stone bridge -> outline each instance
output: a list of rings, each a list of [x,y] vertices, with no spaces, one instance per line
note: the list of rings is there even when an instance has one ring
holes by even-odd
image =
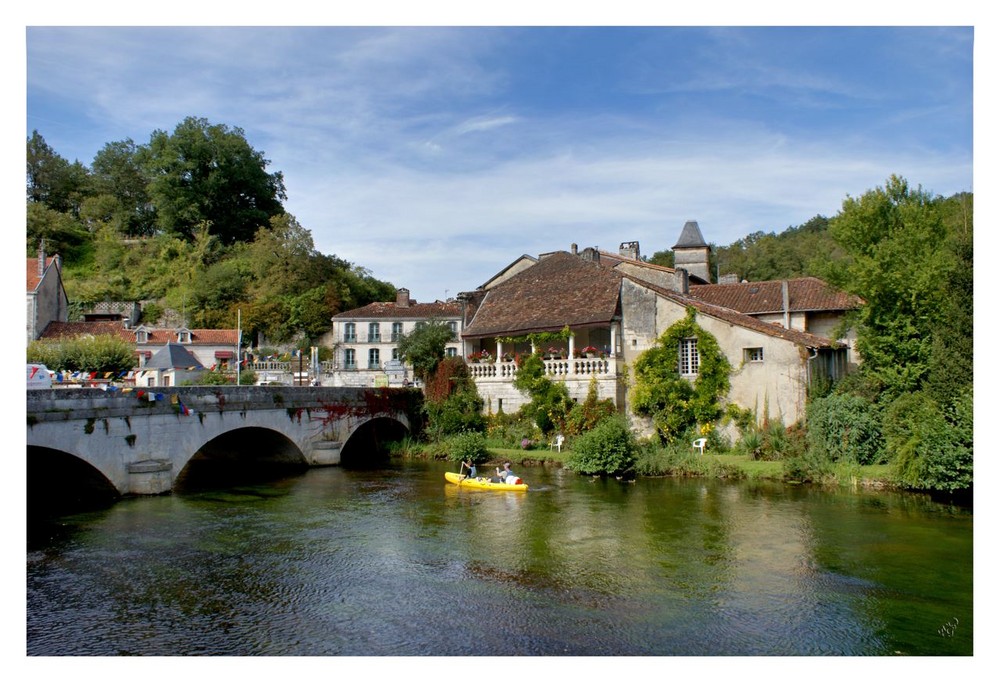
[[[181,474],[195,461],[237,469],[257,463],[306,467],[343,464],[349,460],[372,457],[386,441],[399,439],[415,427],[423,395],[415,389],[235,386],[133,388],[129,390],[73,389],[27,390],[27,450],[29,489],[43,490],[63,474],[63,488],[73,488],[64,478],[70,469],[91,482],[103,480],[117,495],[156,494],[171,491]]]

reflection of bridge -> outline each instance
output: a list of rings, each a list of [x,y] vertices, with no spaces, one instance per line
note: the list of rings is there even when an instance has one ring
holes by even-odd
[[[27,450],[29,479],[55,480],[63,476],[62,469],[74,469],[90,480],[102,480],[118,494],[155,494],[170,491],[188,462],[214,460],[236,467],[255,462],[310,466],[333,465],[370,456],[385,441],[402,437],[409,429],[422,398],[418,390],[303,387],[222,387],[200,386],[139,389],[109,392],[98,389],[28,390],[27,395]],[[32,486],[45,489],[45,482],[33,481]]]

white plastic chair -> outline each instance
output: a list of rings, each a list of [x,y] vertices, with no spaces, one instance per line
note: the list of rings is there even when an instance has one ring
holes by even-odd
[[[692,449],[698,449],[701,455],[703,455],[705,447],[707,443],[707,438],[698,438],[692,442]]]
[[[565,440],[565,436],[558,434],[555,439],[550,445],[550,450],[555,447],[557,450],[557,452],[561,452],[561,447]]]

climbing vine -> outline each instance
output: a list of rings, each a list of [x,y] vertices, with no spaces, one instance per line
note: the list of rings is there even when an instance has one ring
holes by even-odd
[[[716,338],[696,324],[696,311],[689,306],[686,317],[668,328],[657,341],[657,345],[640,355],[634,363],[635,384],[631,396],[632,409],[636,414],[652,418],[657,431],[663,441],[670,441],[690,428],[702,425],[710,425],[722,416],[721,399],[727,395],[730,387],[731,364],[722,352]],[[699,361],[697,378],[692,382],[680,375],[678,365],[681,340],[696,338]]]

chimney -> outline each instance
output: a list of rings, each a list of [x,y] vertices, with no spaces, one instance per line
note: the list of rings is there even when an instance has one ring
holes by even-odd
[[[689,274],[687,270],[683,268],[675,268],[675,272],[677,277],[677,288],[679,293],[687,295],[690,291],[689,282]]]
[[[573,255],[577,255],[578,251],[578,247],[576,243],[572,243],[571,246],[571,254]]]
[[[397,289],[397,293],[396,306],[404,308],[409,307],[410,303],[410,294],[409,290],[404,288]]]
[[[781,284],[782,302],[784,317],[784,327],[787,329],[791,329],[790,314],[790,306],[789,285],[787,280],[782,280]]]
[[[619,247],[619,256],[633,260],[640,260],[639,241],[632,241],[630,242],[622,242]]]
[[[45,243],[44,238],[40,241],[38,253],[38,276],[41,277],[44,275],[46,257],[45,250]]]

